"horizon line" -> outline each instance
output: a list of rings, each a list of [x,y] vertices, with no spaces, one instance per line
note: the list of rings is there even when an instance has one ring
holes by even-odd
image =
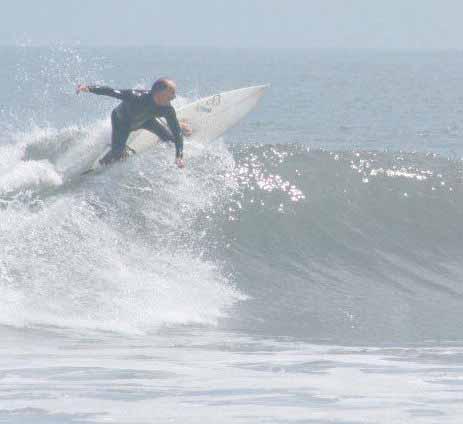
[[[23,48],[45,48],[56,47],[89,48],[119,48],[123,49],[130,48],[161,48],[166,49],[170,48],[175,49],[213,49],[236,50],[307,50],[318,51],[322,50],[335,51],[348,51],[352,50],[356,51],[360,50],[369,51],[414,52],[447,52],[451,51],[458,52],[463,52],[463,47],[398,47],[358,47],[334,46],[316,47],[312,46],[308,47],[302,46],[230,46],[208,45],[184,45],[176,44],[172,45],[142,44],[137,43],[131,44],[106,44],[104,43],[86,44],[75,42],[49,43],[18,43],[16,44],[0,42],[0,47]]]

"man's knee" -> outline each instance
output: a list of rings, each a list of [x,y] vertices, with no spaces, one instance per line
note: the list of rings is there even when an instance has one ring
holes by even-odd
[[[143,128],[153,133],[158,136],[161,140],[162,141],[166,142],[168,141],[172,141],[173,139],[172,135],[168,129],[167,129],[161,124],[155,120],[147,124]]]

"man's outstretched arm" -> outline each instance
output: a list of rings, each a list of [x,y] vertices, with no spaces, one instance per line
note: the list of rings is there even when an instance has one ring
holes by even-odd
[[[78,85],[76,89],[76,93],[78,94],[81,92],[88,92],[99,95],[103,95],[112,97],[121,100],[125,100],[131,97],[135,96],[139,96],[143,93],[139,90],[120,90],[111,88],[107,86],[93,85],[87,86],[89,85]]]

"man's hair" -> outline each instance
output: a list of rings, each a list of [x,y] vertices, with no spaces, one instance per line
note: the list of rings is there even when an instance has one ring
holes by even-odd
[[[159,78],[161,79],[156,80],[152,86],[150,92],[152,94],[158,93],[163,91],[168,88],[170,84],[169,85],[170,81],[168,79],[164,78]]]

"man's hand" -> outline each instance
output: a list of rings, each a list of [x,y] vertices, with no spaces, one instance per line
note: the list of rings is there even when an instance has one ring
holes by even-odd
[[[185,161],[183,160],[184,159],[179,157],[175,159],[175,163],[178,167],[179,168],[184,168],[185,166]]]
[[[89,92],[89,88],[88,86],[83,84],[79,84],[76,88],[76,94],[79,94],[81,92]]]
[[[180,126],[182,130],[184,136],[187,137],[191,136],[193,132],[190,125],[189,125],[187,121],[182,120],[180,123]]]

